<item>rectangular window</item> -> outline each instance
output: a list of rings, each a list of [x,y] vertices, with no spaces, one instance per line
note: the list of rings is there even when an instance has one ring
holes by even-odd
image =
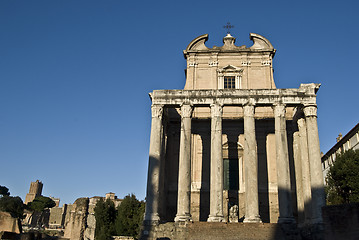
[[[224,178],[224,190],[238,190],[239,188],[239,172],[238,159],[223,159],[224,162],[223,163],[224,170],[223,174]]]
[[[235,77],[233,76],[225,76],[224,79],[224,89],[235,89]]]

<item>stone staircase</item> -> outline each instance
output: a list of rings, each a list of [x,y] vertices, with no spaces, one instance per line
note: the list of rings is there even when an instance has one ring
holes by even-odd
[[[269,223],[228,223],[224,222],[220,223],[216,222],[187,222],[179,223],[169,222],[171,223],[160,224],[156,226],[143,226],[140,239],[143,240],[301,240],[298,229],[295,224],[290,225]]]
[[[217,223],[199,222],[195,222],[187,225],[188,233],[188,240],[204,240],[202,239],[211,240],[274,240],[278,240],[297,239],[298,235],[293,232],[289,232],[285,233],[281,227],[277,224],[265,223]]]

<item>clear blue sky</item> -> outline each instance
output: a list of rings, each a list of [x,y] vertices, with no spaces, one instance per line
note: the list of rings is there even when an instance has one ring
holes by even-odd
[[[318,124],[322,151],[326,152],[334,143],[339,132],[346,133],[359,121],[358,102],[359,70],[359,1],[183,1],[65,0],[0,0],[0,184],[8,187],[12,195],[18,195],[24,199],[31,182],[39,178],[44,184],[43,194],[61,198],[61,203],[71,203],[79,197],[101,196],[111,191],[122,197],[129,193],[134,193],[141,199],[145,198],[150,126],[150,100],[147,94],[155,89],[180,89],[184,87],[185,78],[184,74],[185,62],[182,52],[191,40],[202,34],[209,33],[208,47],[221,46],[225,31],[223,27],[229,20],[235,27],[231,34],[237,38],[236,44],[250,46],[249,32],[258,33],[269,39],[277,51],[274,61],[275,81],[278,88],[297,88],[302,83],[322,83],[318,96]]]

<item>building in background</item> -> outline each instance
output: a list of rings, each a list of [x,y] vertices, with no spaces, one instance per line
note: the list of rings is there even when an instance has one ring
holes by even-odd
[[[322,167],[324,180],[325,180],[331,164],[335,161],[336,157],[336,155],[344,152],[350,149],[355,150],[359,149],[359,123],[354,127],[343,137],[341,133],[339,135],[336,140],[337,140],[337,143],[325,154],[321,157]]]
[[[28,203],[33,201],[37,196],[41,196],[43,187],[43,183],[41,181],[37,180],[35,181],[37,182],[31,182],[29,192],[26,196],[25,199],[25,204],[29,204]]]

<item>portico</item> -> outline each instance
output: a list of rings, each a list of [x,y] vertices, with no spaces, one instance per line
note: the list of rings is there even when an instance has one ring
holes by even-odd
[[[234,46],[234,37],[226,35],[223,47],[208,48],[203,44],[209,36],[203,35],[193,40],[184,52],[187,62],[185,90],[154,90],[150,95],[152,103],[152,117],[146,203],[145,223],[201,221],[216,222],[229,222],[229,208],[237,205],[239,221],[246,223],[274,222],[285,223],[312,223],[321,221],[321,208],[324,204],[324,195],[321,168],[318,132],[316,118],[316,94],[320,84],[302,84],[296,89],[276,89],[273,78],[272,61],[275,50],[266,38],[256,34],[250,34],[254,44],[251,48]]]

